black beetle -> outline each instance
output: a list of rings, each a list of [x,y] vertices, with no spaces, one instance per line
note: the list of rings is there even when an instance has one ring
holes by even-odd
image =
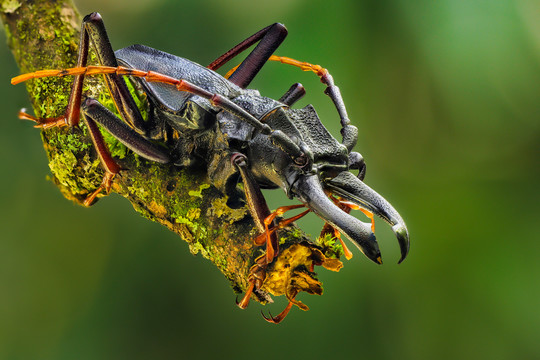
[[[176,56],[141,45],[135,45],[113,52],[101,16],[94,12],[83,19],[77,68],[62,70],[45,70],[19,76],[11,81],[15,84],[35,77],[76,75],[66,115],[53,119],[38,119],[22,112],[21,117],[36,121],[40,127],[78,125],[81,110],[106,172],[102,185],[85,202],[90,205],[98,193],[109,188],[114,175],[121,170],[109,153],[96,124],[100,124],[127,147],[148,160],[185,166],[203,162],[214,185],[229,197],[228,205],[232,207],[242,206],[244,197],[256,224],[266,241],[266,255],[257,259],[250,276],[251,285],[239,306],[246,307],[252,291],[259,288],[264,280],[266,267],[278,252],[277,240],[272,228],[274,218],[287,210],[304,206],[315,213],[333,228],[345,234],[372,262],[382,263],[380,251],[369,223],[365,223],[348,214],[348,206],[357,206],[380,217],[391,225],[400,245],[402,262],[409,252],[409,234],[403,219],[387,201],[364,183],[365,165],[361,154],[352,151],[357,139],[357,128],[351,125],[339,90],[328,71],[320,66],[272,55],[287,35],[286,27],[278,23],[266,27],[237,45],[206,67]],[[301,84],[295,84],[278,100],[261,96],[258,90],[245,89],[268,60],[278,61],[316,72],[326,86],[325,92],[333,101],[340,117],[342,142],[337,141],[326,129],[311,104],[302,109],[291,109],[292,105],[306,93]],[[81,99],[84,75],[103,74],[123,121],[93,98]],[[271,214],[260,188],[282,188],[290,198],[298,198],[304,205],[289,206]],[[148,119],[143,119],[123,79],[124,75],[132,77],[146,93],[150,107]],[[214,71],[255,43],[255,48],[227,79]],[[100,66],[86,66],[90,43],[94,46]],[[238,191],[237,184],[241,180],[244,184],[245,197]],[[268,321],[278,322],[285,316],[285,312]],[[167,147],[156,146],[151,140],[163,142]],[[359,171],[357,176],[350,173],[351,168]]]

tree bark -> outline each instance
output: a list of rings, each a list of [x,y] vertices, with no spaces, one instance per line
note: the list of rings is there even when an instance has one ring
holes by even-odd
[[[245,291],[249,285],[248,276],[255,259],[262,254],[264,249],[255,246],[252,240],[257,231],[247,208],[233,210],[226,206],[226,198],[210,184],[205,171],[192,169],[184,171],[172,165],[162,165],[147,161],[127,150],[110,136],[104,134],[112,153],[124,169],[114,179],[112,190],[130,201],[137,212],[152,221],[158,222],[179,235],[189,246],[190,251],[194,254],[200,253],[215,264],[230,282],[233,289],[237,293]],[[76,64],[81,17],[70,0],[55,1],[47,0],[22,1],[18,0],[0,0],[1,16],[6,32],[8,42],[22,73],[45,69],[58,69],[72,67]],[[312,271],[312,264],[323,265],[332,270],[338,270],[341,264],[337,259],[340,250],[328,238],[318,245],[312,243],[303,232],[294,227],[289,227],[279,232],[281,251],[277,259],[269,266],[266,280],[261,290],[254,293],[257,300],[264,303],[269,300],[268,292],[275,295],[289,294],[299,291],[321,294],[323,289]],[[65,197],[81,204],[89,194],[99,187],[104,173],[83,123],[76,128],[63,127],[42,130],[41,134],[54,181]],[[54,78],[31,79],[26,85],[37,117],[57,117],[65,112],[73,78]],[[85,93],[104,102],[111,101],[100,78],[95,77],[85,80]]]

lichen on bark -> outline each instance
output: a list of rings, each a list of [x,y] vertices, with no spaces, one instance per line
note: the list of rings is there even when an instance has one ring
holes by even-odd
[[[244,292],[248,286],[248,275],[255,258],[262,254],[263,249],[255,246],[251,239],[258,233],[247,208],[234,210],[226,206],[224,196],[210,184],[205,172],[195,170],[183,171],[172,165],[163,165],[144,160],[122,147],[110,136],[105,138],[123,169],[114,179],[112,190],[130,201],[136,211],[149,220],[157,222],[178,234],[189,246],[190,251],[194,254],[200,253],[216,265],[229,281],[235,292]],[[5,0],[0,2],[1,14],[9,45],[22,73],[45,69],[69,68],[76,64],[81,17],[70,0],[56,1],[43,0],[27,1]],[[304,233],[293,226],[279,231],[281,254],[268,269],[268,275],[261,291],[256,293],[256,299],[262,302],[269,301],[268,292],[277,295],[287,294],[295,285],[298,291],[321,294],[322,288],[313,271],[313,265],[321,265],[336,271],[340,269],[339,252],[328,238],[321,246],[313,244]],[[80,204],[101,184],[103,171],[83,122],[77,128],[64,127],[42,130],[43,144],[48,157],[53,180],[65,197]],[[26,84],[36,115],[40,117],[57,117],[65,111],[73,79],[55,77],[30,80]],[[89,79],[85,86],[85,92],[105,103],[110,100],[99,78]],[[301,285],[298,279],[300,275],[303,279]]]

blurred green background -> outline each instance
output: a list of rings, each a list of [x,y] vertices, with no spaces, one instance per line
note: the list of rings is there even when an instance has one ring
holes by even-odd
[[[274,21],[284,22],[290,34],[277,54],[312,62],[329,68],[343,94],[351,118],[361,131],[357,147],[369,165],[366,181],[393,203],[407,222],[412,242],[410,257],[398,267],[398,245],[389,228],[379,221],[377,233],[385,264],[378,267],[357,252],[340,273],[318,270],[326,288],[323,297],[301,295],[312,310],[305,313],[295,308],[279,327],[262,321],[260,310],[278,313],[286,303],[281,299],[266,307],[253,303],[243,312],[234,305],[234,295],[222,275],[204,258],[190,255],[187,245],[167,230],[136,215],[126,200],[110,195],[88,210],[67,201],[46,177],[49,173],[38,130],[16,118],[16,111],[30,104],[24,86],[11,87],[8,80],[19,72],[6,45],[0,46],[0,110],[0,151],[3,169],[0,186],[0,359],[99,359],[234,358],[493,359],[540,359],[540,248],[539,225],[540,93],[540,4],[537,0],[325,1],[276,0],[255,5],[253,1],[98,0],[77,3],[82,14],[101,11],[115,49],[138,42],[206,64],[241,40]],[[312,102],[333,132],[338,135],[338,116],[315,75],[271,62],[251,85],[269,97],[279,97],[293,82],[302,81],[309,93],[299,106]],[[299,225],[316,235],[322,225],[312,214]],[[289,203],[279,191],[267,192],[273,208]]]

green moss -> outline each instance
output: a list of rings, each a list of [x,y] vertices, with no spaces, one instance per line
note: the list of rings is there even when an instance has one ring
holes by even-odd
[[[129,186],[128,189],[129,193],[140,199],[142,202],[146,202],[148,198],[149,194],[149,191],[145,188],[140,186],[134,185],[133,186]]]
[[[340,243],[335,237],[330,234],[325,234],[324,236],[317,239],[316,244],[320,246],[324,255],[328,258],[339,259],[344,253],[343,248]]]
[[[189,191],[188,194],[193,197],[198,197],[202,199],[203,198],[202,193],[203,190],[210,188],[210,184],[202,184],[201,186],[200,184],[199,190],[195,191]]]
[[[243,219],[248,215],[248,211],[247,207],[242,207],[238,209],[233,209],[227,206],[227,197],[221,197],[213,200],[209,215],[214,216],[230,223],[231,224],[238,221]]]
[[[193,209],[189,209],[187,214],[187,218],[192,221],[200,218],[201,209],[199,208],[191,208]]]
[[[15,0],[3,0],[0,5],[1,11],[5,13],[10,14],[14,12],[22,5],[19,1]]]
[[[200,218],[197,218],[194,217],[197,212],[200,214],[200,209],[190,209],[186,210],[180,207],[177,207],[170,216],[179,224],[183,224],[187,226],[194,237],[195,241],[199,241],[207,238],[207,230],[205,226],[199,221],[194,221]]]
[[[202,256],[209,259],[210,255],[206,248],[199,242],[193,242],[195,243],[190,243],[189,246],[190,252],[194,255],[201,253]]]
[[[304,234],[303,233],[298,227],[289,227],[287,232],[282,231],[279,233],[284,235],[279,238],[279,245],[283,245],[284,244],[294,240],[294,239],[298,239],[302,238]]]

